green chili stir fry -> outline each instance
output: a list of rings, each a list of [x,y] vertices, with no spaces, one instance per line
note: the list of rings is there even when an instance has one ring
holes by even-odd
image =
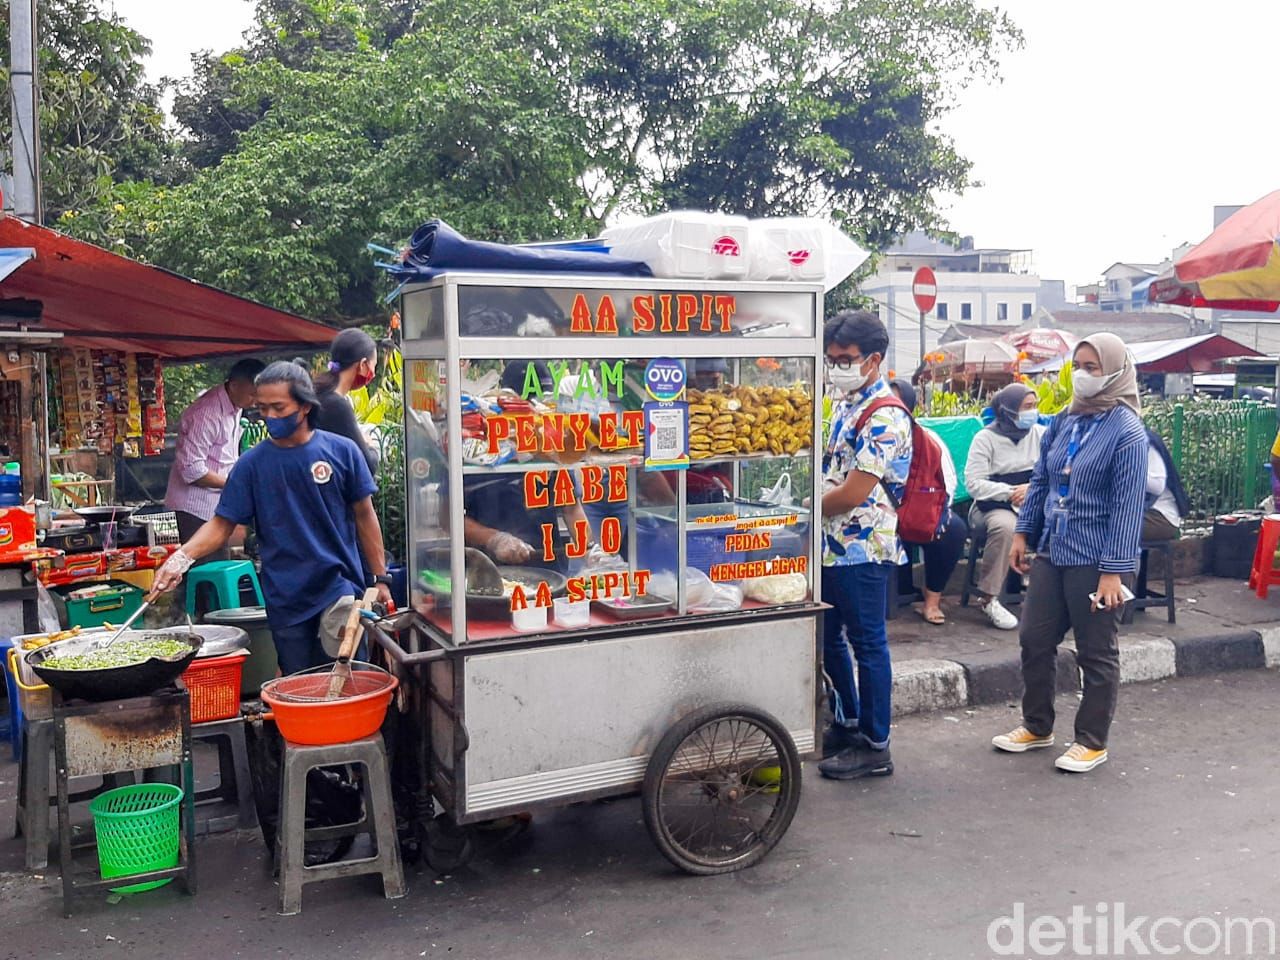
[[[174,660],[186,655],[192,649],[189,644],[181,640],[164,637],[160,638],[122,639],[109,647],[81,654],[51,657],[43,661],[39,666],[56,670],[97,670],[131,666],[151,658]]]

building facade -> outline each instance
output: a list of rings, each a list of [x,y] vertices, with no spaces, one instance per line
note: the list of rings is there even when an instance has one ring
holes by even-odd
[[[883,254],[876,273],[862,283],[861,292],[876,302],[880,316],[890,331],[888,368],[905,377],[920,365],[921,357],[938,346],[941,335],[953,324],[1017,327],[1030,319],[1042,305],[1042,297],[1061,298],[1062,285],[1044,281],[1034,272],[1032,251],[1023,249],[975,247],[971,237],[963,238],[957,246],[916,233],[912,233]],[[934,271],[937,281],[937,303],[924,320],[924,350],[921,349],[921,318],[910,292],[915,271],[926,266]]]

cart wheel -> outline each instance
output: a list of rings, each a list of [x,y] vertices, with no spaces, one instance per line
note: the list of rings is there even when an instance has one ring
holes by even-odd
[[[648,761],[641,794],[645,824],[659,849],[675,866],[697,875],[723,874],[752,866],[766,856],[788,829],[798,807],[801,785],[801,762],[793,741],[783,726],[769,714],[746,704],[709,705],[683,718],[664,735]]]
[[[474,828],[468,826],[460,827],[443,814],[419,826],[422,855],[429,867],[439,873],[451,873],[466,865],[475,854]]]

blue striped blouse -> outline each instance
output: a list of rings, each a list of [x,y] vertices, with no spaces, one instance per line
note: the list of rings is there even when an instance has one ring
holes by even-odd
[[[1102,415],[1086,416],[1062,414],[1055,418],[1042,439],[1041,451],[1016,528],[1041,555],[1046,554],[1054,566],[1097,566],[1101,573],[1123,573],[1137,570],[1144,504],[1148,443],[1140,417],[1127,407],[1118,406]],[[1058,503],[1060,479],[1068,457],[1068,447],[1078,420],[1080,441],[1070,475],[1067,500],[1068,517],[1064,534],[1052,537],[1052,514]]]

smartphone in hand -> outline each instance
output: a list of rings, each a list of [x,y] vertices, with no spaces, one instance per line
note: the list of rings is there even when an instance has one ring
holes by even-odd
[[[1121,583],[1121,591],[1122,603],[1126,603],[1135,599],[1135,596],[1129,588]],[[1097,592],[1091,592],[1088,596],[1091,602],[1091,607],[1095,609],[1099,609],[1098,596]],[[1100,609],[1108,609],[1104,607]]]

